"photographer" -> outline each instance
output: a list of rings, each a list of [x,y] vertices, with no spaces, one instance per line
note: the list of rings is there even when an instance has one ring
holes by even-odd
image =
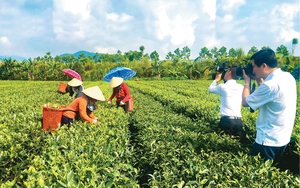
[[[245,136],[243,129],[243,126],[241,116],[241,105],[242,99],[241,97],[243,89],[242,85],[237,83],[236,80],[237,79],[236,70],[237,66],[232,66],[225,72],[224,78],[226,82],[222,84],[217,85],[217,82],[221,81],[222,75],[223,73],[219,71],[215,79],[209,87],[208,89],[210,93],[217,94],[221,96],[220,112],[221,118],[219,123],[219,127],[226,133],[232,135],[241,137],[240,138],[242,142]]]
[[[278,63],[274,51],[270,49],[264,49],[266,50],[261,50],[254,54],[251,58],[256,81],[257,81],[259,87],[250,95],[250,77],[243,70],[243,75],[245,82],[242,97],[242,104],[245,108],[249,106],[254,110],[259,109],[259,114],[256,123],[256,139],[250,151],[251,156],[260,154],[265,160],[270,159],[277,163],[284,152],[286,147],[290,140],[294,124],[296,109],[296,103],[297,93],[295,80],[291,74],[283,71],[279,68],[276,67]]]

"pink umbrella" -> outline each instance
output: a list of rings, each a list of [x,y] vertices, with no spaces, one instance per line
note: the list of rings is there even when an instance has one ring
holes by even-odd
[[[62,72],[68,76],[70,76],[72,78],[76,78],[82,81],[82,79],[80,75],[75,71],[71,69],[63,69]]]

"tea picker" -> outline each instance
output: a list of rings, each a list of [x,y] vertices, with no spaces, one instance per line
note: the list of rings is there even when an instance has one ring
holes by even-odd
[[[98,108],[96,104],[97,101],[105,101],[105,98],[102,92],[98,86],[93,86],[82,91],[83,95],[77,98],[67,106],[62,115],[61,125],[70,124],[75,120],[81,119],[87,122],[97,124],[98,122],[98,118],[92,112]]]

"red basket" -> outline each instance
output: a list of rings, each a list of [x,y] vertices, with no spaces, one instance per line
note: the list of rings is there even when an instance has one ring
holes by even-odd
[[[134,100],[132,95],[129,99],[129,102],[128,111],[132,111],[134,108],[133,102]]]
[[[66,83],[60,82],[59,89],[58,87],[58,92],[62,93],[66,93],[67,85]]]
[[[50,132],[59,128],[61,124],[62,115],[66,107],[67,106],[61,106],[61,108],[60,109],[56,108],[51,108],[43,106],[42,105],[43,109],[42,127],[42,128],[47,131],[51,131]]]

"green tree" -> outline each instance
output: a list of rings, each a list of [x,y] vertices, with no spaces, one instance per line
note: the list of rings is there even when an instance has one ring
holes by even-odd
[[[51,62],[53,59],[51,55],[51,52],[47,52],[45,56],[44,54],[44,61],[47,63]]]
[[[140,49],[139,47],[141,55],[141,60],[142,58],[143,60],[144,54],[145,47],[144,46],[140,46]]]
[[[253,46],[252,46],[248,52],[248,54],[252,55],[256,53],[257,51],[258,53],[258,51],[257,47]]]
[[[294,51],[296,47],[296,46],[298,43],[298,39],[297,38],[293,38],[292,43],[292,56],[294,56]]]
[[[178,48],[176,48],[174,52],[175,56],[179,58],[180,60],[182,56],[180,49]]]
[[[153,51],[150,55],[151,62],[152,61],[159,61],[159,53],[158,55],[157,51]]]
[[[27,60],[23,60],[22,63],[22,71],[26,73],[27,75],[27,79],[30,80],[34,80],[34,61],[30,58]]]
[[[236,57],[237,55],[236,50],[233,48],[232,47],[229,51],[228,55],[230,56],[228,57]]]
[[[170,52],[169,51],[165,58],[167,60],[173,60],[173,59],[175,55]]]
[[[227,57],[227,48],[223,46],[217,51],[219,52],[217,52],[219,56]]]
[[[97,52],[97,53],[94,54],[92,58],[96,64],[97,63],[101,61],[100,60],[101,54]]]
[[[281,46],[277,47],[276,52],[277,53],[281,55],[281,57],[285,57],[289,56],[289,53],[287,47],[283,45],[279,45]]]
[[[203,49],[202,47],[199,53],[199,56],[195,59],[199,60],[203,59],[212,58],[212,55],[207,47],[203,47]]]
[[[57,62],[53,60],[53,61],[47,63],[48,70],[46,71],[48,72],[47,75],[48,75],[47,80],[58,80],[60,73],[61,75],[61,69],[62,71],[60,64]]]
[[[215,59],[218,57],[218,48],[217,47],[213,47],[210,51],[214,60]]]
[[[267,49],[272,49],[268,46],[264,46],[260,49],[262,50]]]
[[[153,51],[150,55],[151,61],[152,61],[151,63],[151,67],[148,68],[147,71],[153,71],[151,70],[155,71],[152,73],[155,74],[159,80],[161,77],[161,75],[163,71],[162,62],[159,61],[159,53],[158,55],[157,51]]]
[[[284,71],[288,71],[290,72],[294,69],[294,65],[293,63],[291,64],[289,51],[288,50],[286,46],[282,45],[281,44],[278,48],[277,46],[276,53],[280,55],[279,59],[278,57],[278,62],[280,66]]]
[[[186,60],[189,60],[190,58],[191,51],[189,47],[187,46],[183,47],[183,48],[181,52],[181,57]]]
[[[245,57],[245,53],[243,49],[244,48],[238,48],[234,51],[236,51],[236,57],[238,61],[241,61],[242,58]]]
[[[3,63],[1,67],[0,66],[1,75],[2,79],[6,79],[9,80],[14,79],[14,70],[17,63],[17,61],[11,58],[4,58],[3,61]]]

